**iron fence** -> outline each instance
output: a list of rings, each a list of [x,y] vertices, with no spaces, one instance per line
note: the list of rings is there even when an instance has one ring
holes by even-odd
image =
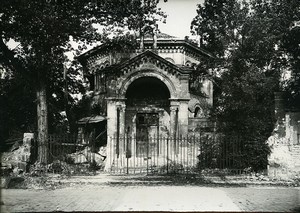
[[[57,162],[66,165],[78,165],[80,168],[84,164],[91,166],[91,164],[97,165],[97,169],[105,167],[106,171],[115,174],[132,174],[145,173],[149,174],[176,173],[194,173],[207,169],[214,169],[227,170],[239,173],[243,173],[245,160],[243,153],[243,147],[242,140],[237,136],[224,136],[211,133],[204,133],[197,137],[192,136],[186,137],[164,137],[160,136],[154,137],[134,137],[126,135],[122,137],[108,137],[106,147],[99,147],[93,134],[89,136],[77,135],[49,135],[48,142],[48,154],[49,164],[53,165]],[[54,172],[60,173],[61,169]]]
[[[234,170],[240,173],[244,168],[242,167],[243,163],[242,147],[240,137],[227,137],[217,136],[213,134],[205,134],[199,137],[178,137],[174,138],[170,137],[154,137],[150,138],[124,137],[112,137],[108,139],[107,149],[108,161],[106,164],[109,171],[113,173],[179,173],[196,172],[205,169],[223,169]]]
[[[72,135],[66,134],[58,135],[54,134],[48,136],[48,145],[49,163],[57,160],[70,162],[71,163],[85,163],[92,162],[95,158],[95,139],[93,136],[87,137],[82,136],[84,135]]]

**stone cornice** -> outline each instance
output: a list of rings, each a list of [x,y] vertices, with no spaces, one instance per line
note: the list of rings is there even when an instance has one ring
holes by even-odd
[[[120,74],[124,75],[133,71],[141,67],[146,69],[149,68],[149,69],[158,67],[159,68],[164,70],[169,73],[173,75],[185,75],[190,73],[190,70],[182,69],[174,64],[157,55],[151,51],[148,50],[131,59],[122,63],[118,66],[115,69],[119,71]]]
[[[160,49],[168,50],[171,49],[177,49],[188,50],[189,52],[193,52],[193,54],[199,56],[197,57],[203,56],[210,57],[214,57],[212,54],[200,47],[199,47],[195,44],[189,42],[185,40],[184,40],[168,39],[170,40],[165,40],[157,41],[157,48]],[[148,40],[150,41],[145,41],[145,48],[152,48],[153,41],[152,41]]]
[[[160,53],[181,53],[186,52],[189,56],[194,58],[198,61],[201,56],[208,57],[214,57],[212,54],[196,45],[185,40],[171,39],[164,39],[162,40],[158,40],[157,43],[157,51]],[[109,53],[109,49],[107,49],[107,45],[103,44],[99,46],[98,46],[87,52],[77,57],[77,60],[84,65],[84,64],[88,64],[92,63],[98,59],[102,58],[108,55]],[[145,50],[152,50],[153,48],[153,41],[149,40],[145,40],[144,43]],[[132,50],[132,53],[140,53],[143,51],[139,49],[135,49],[137,50]]]
[[[96,55],[92,56],[89,58],[88,58],[86,62],[87,66],[89,66],[89,67],[93,64],[94,64],[95,61],[102,59],[109,56],[109,53],[107,52],[103,53],[100,53]]]

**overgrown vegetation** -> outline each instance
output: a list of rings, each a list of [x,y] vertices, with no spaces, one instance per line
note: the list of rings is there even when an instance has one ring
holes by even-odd
[[[12,130],[17,130],[19,134],[25,131],[33,131],[38,133],[39,150],[38,161],[46,163],[48,154],[46,148],[48,133],[54,132],[64,125],[64,121],[68,122],[66,131],[76,131],[75,124],[77,117],[73,110],[76,106],[76,98],[70,94],[83,92],[82,82],[79,77],[82,71],[77,63],[71,63],[64,53],[72,51],[78,56],[88,45],[96,42],[107,41],[107,35],[124,36],[130,30],[135,30],[142,34],[156,29],[156,21],[165,17],[164,13],[157,8],[158,0],[127,0],[117,1],[113,0],[93,1],[78,0],[72,1],[46,0],[30,0],[26,1],[18,0],[5,1],[1,2],[0,15],[0,69],[1,73],[0,96],[1,105],[0,112],[0,143],[4,146],[6,139],[10,138]],[[18,45],[12,49],[9,42],[14,42]],[[105,31],[101,31],[97,26],[105,27]],[[64,111],[65,115],[60,113]]]
[[[243,144],[243,167],[250,167],[257,171],[267,167],[267,155],[271,152],[266,141],[273,130],[275,122],[274,113],[274,92],[282,90],[290,91],[289,100],[294,107],[299,107],[299,93],[300,89],[299,78],[299,40],[300,2],[296,0],[285,1],[281,0],[255,0],[247,1],[231,0],[227,1],[219,0],[206,0],[203,5],[198,5],[197,15],[192,22],[191,29],[194,34],[199,35],[199,44],[215,55],[214,59],[203,61],[198,68],[199,72],[209,70],[214,79],[214,108],[212,116],[217,122],[218,132],[227,135],[239,135]],[[292,72],[292,78],[285,84],[286,71]]]

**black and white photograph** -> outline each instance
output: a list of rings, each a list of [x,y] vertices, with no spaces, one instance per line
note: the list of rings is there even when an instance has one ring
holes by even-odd
[[[219,212],[300,212],[300,0],[0,0],[0,161],[1,167],[0,212]]]

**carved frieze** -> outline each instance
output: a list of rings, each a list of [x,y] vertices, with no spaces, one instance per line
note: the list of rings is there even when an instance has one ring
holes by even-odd
[[[180,68],[172,63],[158,56],[150,51],[147,51],[138,56],[137,57],[132,59],[120,67],[120,72],[124,75],[131,72],[136,70],[137,68],[144,69],[156,69],[158,68],[163,70],[173,75],[181,75],[183,74]]]

